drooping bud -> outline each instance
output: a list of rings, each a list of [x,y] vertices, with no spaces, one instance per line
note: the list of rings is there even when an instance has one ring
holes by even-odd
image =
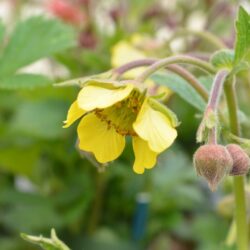
[[[223,145],[207,144],[209,145],[204,145],[198,148],[199,149],[195,152],[193,160],[196,171],[199,176],[203,176],[207,181],[209,186],[212,191],[216,190],[218,184],[222,179],[222,178],[230,172],[232,168],[233,164],[233,160],[226,148],[227,147],[221,146]]]
[[[246,153],[239,145],[235,144],[230,144],[226,146],[226,147],[231,156],[233,160],[233,166],[231,172],[230,170],[230,175],[234,176],[237,175],[245,175],[249,171],[250,163],[250,159],[248,155]]]

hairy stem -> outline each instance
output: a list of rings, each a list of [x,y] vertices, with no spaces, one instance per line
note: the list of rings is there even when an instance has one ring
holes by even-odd
[[[208,132],[207,143],[210,144],[217,144],[217,124],[218,108],[218,104],[221,96],[224,83],[228,74],[228,70],[219,70],[214,79],[210,93],[209,98],[206,109],[205,110],[202,121],[198,129],[197,134],[197,138],[200,138],[202,142],[204,140],[203,135],[204,130],[207,126],[208,121],[213,127],[210,128]]]
[[[245,181],[244,176],[234,176],[234,185],[235,207],[235,214],[237,234],[237,249],[242,250],[248,250],[248,236],[247,215],[245,191],[244,185]],[[237,103],[235,87],[235,82],[233,79],[232,81],[228,81],[224,88],[226,96],[228,108],[230,124],[231,131],[234,135],[239,136],[241,135],[241,132],[237,112]]]
[[[176,55],[178,56],[173,56],[159,60],[147,68],[142,74],[137,77],[136,81],[141,82],[143,82],[154,73],[159,70],[169,65],[174,64],[180,64],[178,63],[185,64],[190,64],[196,66],[204,71],[208,72],[209,73],[214,74],[216,73],[216,69],[214,69],[212,65],[207,62],[194,57],[182,55]]]
[[[213,110],[213,111],[217,111],[219,100],[221,96],[222,91],[225,80],[228,73],[228,71],[226,70],[221,70],[220,72],[219,70],[215,77],[210,94],[209,99],[207,106],[207,110],[209,108]]]
[[[169,65],[165,67],[167,68],[166,69],[171,71],[177,74],[187,81],[201,96],[206,102],[208,99],[208,93],[204,86],[200,84],[200,82],[188,71],[182,67],[177,65]],[[132,69],[139,67],[145,66],[149,66],[153,64],[158,61],[155,59],[142,59],[134,61],[123,65],[113,70],[114,74],[118,76],[120,76],[126,72]]]

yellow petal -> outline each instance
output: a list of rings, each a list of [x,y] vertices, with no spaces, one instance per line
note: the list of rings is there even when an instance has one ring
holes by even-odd
[[[112,47],[112,57],[111,62],[113,67],[118,67],[133,60],[142,59],[146,57],[145,54],[134,47],[129,42],[125,41],[121,41]]]
[[[64,122],[65,123],[63,127],[64,128],[66,128],[73,124],[76,120],[82,116],[85,112],[83,109],[79,108],[77,103],[76,101],[72,103],[68,111],[67,118]]]
[[[77,131],[78,131],[79,143],[79,148],[86,151],[91,152],[95,155],[96,159],[101,163],[105,163],[113,160],[117,158],[122,152],[125,146],[125,137],[117,133],[113,127],[108,128],[108,126],[105,121],[101,121],[94,113],[90,113],[83,118],[79,124]]]
[[[77,100],[79,107],[87,111],[89,111],[93,110],[97,108],[105,108],[111,106],[116,103],[124,99],[130,94],[133,89],[134,88],[132,84],[128,84],[125,86],[115,87],[111,88],[107,88],[95,85],[88,85],[81,90],[78,96]]]
[[[132,140],[133,146],[133,148],[135,156],[135,161],[133,167],[134,171],[139,174],[145,173],[144,172],[144,168],[148,169],[153,168],[156,163],[157,156],[158,154],[150,149],[147,142],[142,139],[138,137],[133,137],[133,142]]]
[[[143,139],[148,142],[150,148],[155,152],[159,153],[163,151],[171,145],[174,141],[177,136],[177,131],[172,127],[171,122],[168,117],[159,111],[153,109],[148,103],[146,98],[144,102],[135,122],[134,121],[133,127],[137,134]]]
[[[135,60],[142,59],[146,58],[146,57],[145,53],[141,51],[134,46],[130,43],[126,41],[121,41],[117,43],[117,44],[113,46],[112,50],[111,63],[113,67],[118,67],[124,64],[131,62],[131,60]],[[141,68],[136,68],[129,71],[124,74],[125,78],[133,78],[142,73],[145,69],[145,67],[139,67]]]

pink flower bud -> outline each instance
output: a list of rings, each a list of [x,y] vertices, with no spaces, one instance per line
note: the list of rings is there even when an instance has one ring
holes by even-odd
[[[70,23],[74,25],[80,25],[85,21],[86,17],[83,11],[77,7],[78,6],[74,4],[70,1],[66,0],[51,0],[48,6],[48,8],[53,14],[61,19],[66,22]]]
[[[86,31],[82,31],[79,35],[79,40],[78,38],[79,44],[79,45],[81,48],[94,49],[95,49],[96,46],[98,41],[97,42],[97,38],[96,36],[92,30],[84,30]]]
[[[234,176],[237,175],[244,175],[248,173],[250,164],[250,160],[248,155],[246,153],[239,145],[235,144],[230,144],[226,146],[226,147],[231,156],[233,160],[233,166],[231,172],[230,170],[230,175]]]
[[[198,149],[195,153],[193,159],[197,174],[204,177],[207,181],[209,186],[212,191],[216,190],[218,184],[223,178],[226,175],[231,171],[233,164],[233,160],[231,156],[227,150],[225,146],[219,145],[210,144],[208,145],[204,145],[198,148]]]

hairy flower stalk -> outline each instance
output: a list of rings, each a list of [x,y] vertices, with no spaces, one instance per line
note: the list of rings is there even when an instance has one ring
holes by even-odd
[[[167,64],[166,69],[173,72],[177,74],[187,81],[200,95],[203,99],[207,101],[208,97],[208,93],[204,86],[200,84],[200,82],[188,71],[182,67],[178,65],[168,65]],[[147,59],[141,59],[133,61],[132,61],[114,69],[113,72],[115,78],[118,78],[128,71],[135,68],[145,66],[149,66],[157,62],[157,60],[155,59],[145,58]]]
[[[176,127],[178,123],[174,114],[168,109],[154,98],[147,95],[145,90],[140,90],[130,81],[117,82],[108,80],[88,80],[79,93],[77,99],[70,107],[64,127],[68,127],[78,119],[82,117],[77,129],[79,140],[79,149],[93,153],[99,163],[106,163],[114,160],[120,156],[125,146],[125,137],[128,136],[132,137],[133,148],[135,155],[135,160],[133,168],[135,172],[140,174],[144,172],[144,169],[150,169],[156,164],[157,156],[171,145],[177,136]]]
[[[173,56],[159,60],[146,69],[142,74],[138,76],[136,80],[139,82],[144,82],[147,78],[160,69],[172,64],[188,64],[193,65],[199,68],[204,71],[212,74],[216,73],[216,69],[207,62],[194,57],[183,55],[175,55],[177,56]]]
[[[224,83],[228,74],[228,70],[221,70],[216,74],[209,97],[209,98],[206,109],[204,113],[203,119],[198,129],[197,134],[197,141],[200,142],[204,141],[206,136],[207,136],[207,142],[211,144],[217,144],[217,129],[218,109],[218,105],[222,92]]]
[[[197,137],[198,141],[206,141],[208,144],[202,146],[195,152],[194,157],[194,164],[197,174],[204,177],[206,179],[211,190],[214,191],[221,180],[232,171],[233,163],[232,157],[227,148],[221,145],[217,145],[217,116],[218,116],[217,112],[219,100],[221,95],[224,83],[228,73],[229,72],[225,70],[220,70],[216,75],[214,80],[206,109],[204,113],[204,116],[197,133]]]

